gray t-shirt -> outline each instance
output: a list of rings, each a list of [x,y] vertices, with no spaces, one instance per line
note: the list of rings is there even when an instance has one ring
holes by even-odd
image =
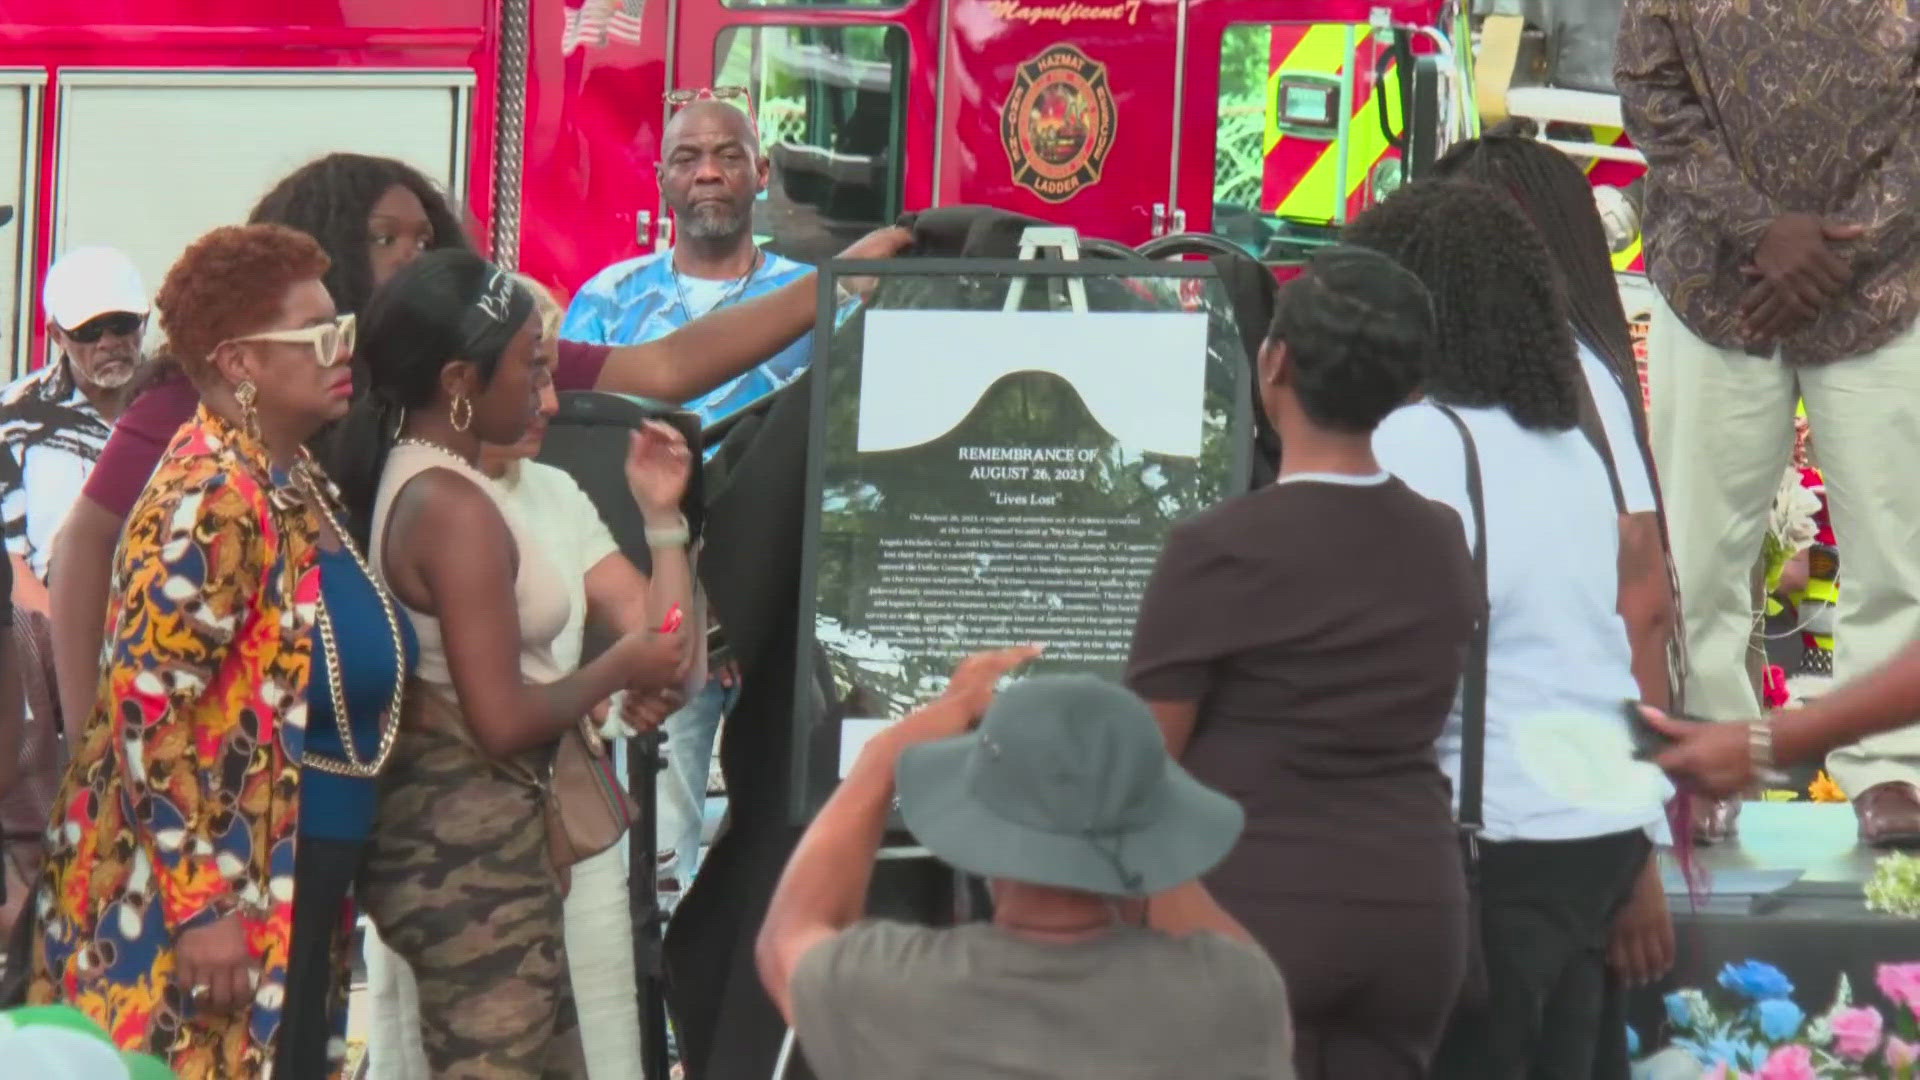
[[[793,977],[792,1000],[801,1051],[821,1080],[1053,1080],[1082,1077],[1103,1080],[1293,1080],[1291,1029],[1284,985],[1271,960],[1254,948],[1210,933],[1181,938],[1129,927],[1080,944],[1056,945],[1026,941],[984,923],[941,929],[868,921],[805,953]]]

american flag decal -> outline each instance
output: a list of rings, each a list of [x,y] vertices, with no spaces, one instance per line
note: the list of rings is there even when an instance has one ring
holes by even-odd
[[[642,18],[645,0],[585,0],[579,8],[566,8],[563,38],[563,53],[570,54],[578,48],[605,46],[610,40],[638,46],[642,41]]]

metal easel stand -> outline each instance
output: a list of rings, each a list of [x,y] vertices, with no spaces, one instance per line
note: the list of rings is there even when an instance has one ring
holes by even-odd
[[[1070,227],[1044,226],[1029,226],[1022,233],[1018,257],[1022,261],[1037,261],[1044,250],[1064,261],[1079,261],[1081,255],[1077,231]],[[1064,279],[1070,310],[1084,315],[1088,310],[1084,280],[1076,275]],[[1030,277],[1018,277],[1012,280],[1002,311],[1006,313],[1019,312]],[[1051,279],[1042,278],[1043,288]]]
[[[663,732],[656,729],[628,739],[628,787],[640,813],[629,835],[629,882],[645,898],[644,905],[633,911],[633,948],[638,985],[642,1076],[647,1080],[667,1080],[670,1074],[663,946],[666,918],[658,893],[658,821],[657,798],[659,772],[666,767]]]
[[[1022,233],[1018,257],[1021,261],[1038,261],[1046,251],[1058,259],[1077,262],[1081,257],[1077,231],[1069,227],[1029,226]],[[972,878],[955,870],[953,881],[953,911],[955,924],[971,921],[975,914],[975,894]],[[771,1075],[771,1080],[788,1080],[799,1058],[796,1032],[790,1027],[785,1032]],[[916,846],[881,847],[875,858],[880,861],[933,859],[928,849]],[[1083,314],[1088,311],[1084,280],[1077,276],[1068,276],[1063,281],[1070,311]],[[1012,279],[1002,309],[1003,314],[1020,312],[1030,277],[1022,276]],[[1043,289],[1060,279],[1041,277],[1039,281]]]

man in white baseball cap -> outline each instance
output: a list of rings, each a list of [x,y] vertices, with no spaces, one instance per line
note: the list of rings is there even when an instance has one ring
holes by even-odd
[[[60,355],[53,361],[0,390],[0,511],[8,554],[15,560],[15,581],[28,586],[45,581],[51,541],[102,450],[115,417],[121,412],[142,361],[141,343],[151,302],[139,273],[124,253],[107,246],[85,246],[71,249],[52,264],[41,291],[48,336]],[[31,595],[16,585],[16,596]]]

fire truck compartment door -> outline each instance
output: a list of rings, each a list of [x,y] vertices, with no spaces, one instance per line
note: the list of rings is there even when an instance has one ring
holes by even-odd
[[[280,178],[310,160],[338,150],[406,160],[448,191],[465,191],[472,71],[120,71],[67,69],[59,74],[53,245],[55,254],[82,243],[111,243],[125,250],[153,289],[187,244],[216,225],[243,221],[258,199]]]
[[[28,357],[37,305],[29,287],[37,218],[34,210],[40,157],[39,118],[44,72],[0,70],[0,353],[9,379],[23,373],[30,365]]]

